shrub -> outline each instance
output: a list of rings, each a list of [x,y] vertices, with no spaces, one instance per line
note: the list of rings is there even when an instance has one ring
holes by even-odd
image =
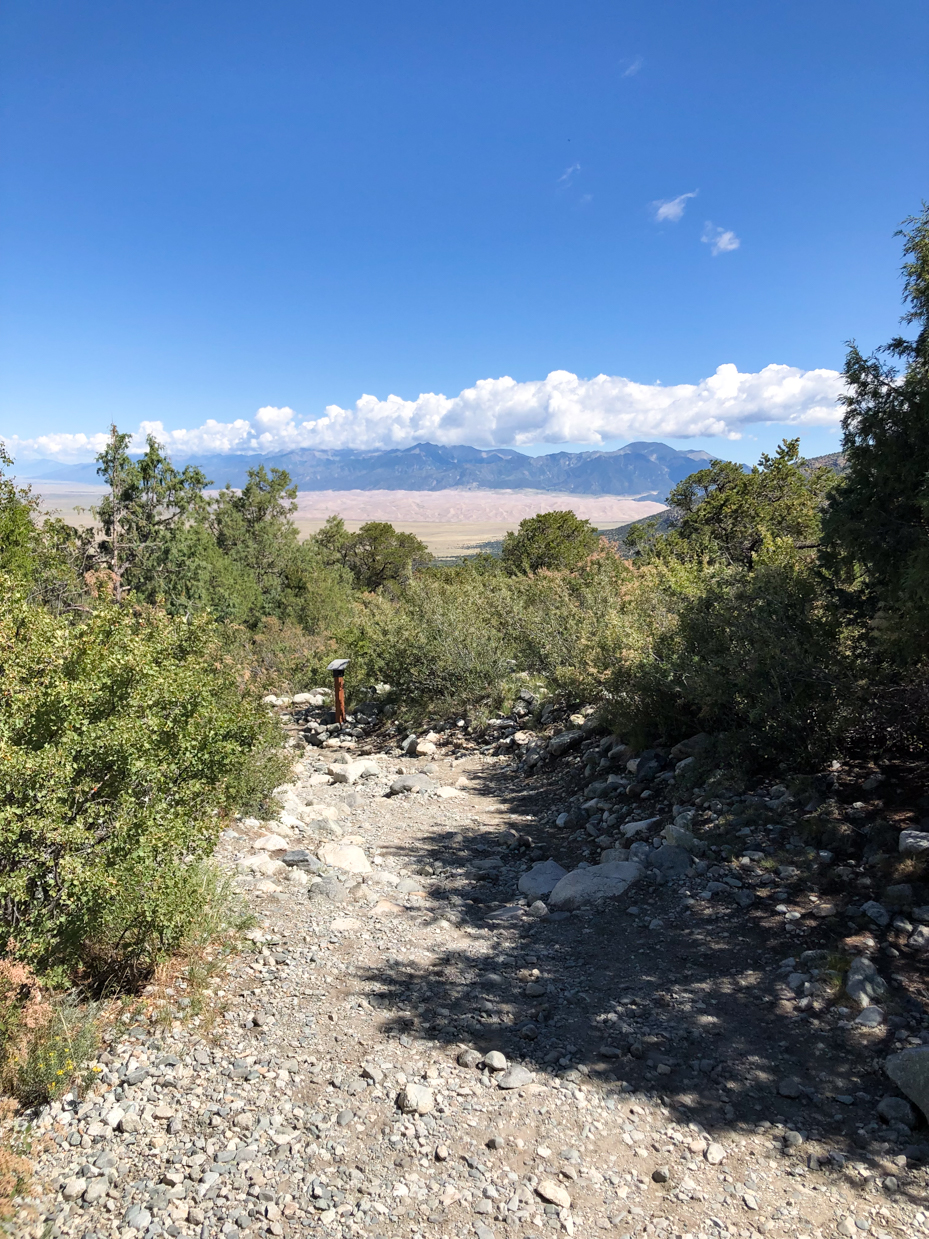
[[[546,569],[556,570],[576,568],[599,547],[599,536],[597,531],[589,521],[578,518],[572,510],[544,512],[521,522],[517,531],[508,533],[503,541],[501,555],[506,570],[513,573],[528,573]]]
[[[77,1077],[88,1074],[85,1069],[98,1044],[95,1009],[91,1006],[81,1006],[66,996],[46,993],[31,970],[26,965],[3,959],[0,963],[0,1087],[26,1107],[42,1104],[66,1093]]]
[[[531,576],[510,577],[464,563],[448,569],[434,569],[419,576],[396,598],[370,598],[352,628],[342,634],[340,647],[351,653],[354,682],[385,680],[393,686],[401,712],[411,715],[482,708],[495,710],[507,705],[515,669],[540,676],[563,696],[601,696],[614,627],[621,623],[622,585],[631,579],[631,569],[609,549],[591,557],[578,573],[541,571]]]
[[[373,597],[354,628],[345,634],[346,652],[351,651],[353,679],[356,683],[385,680],[394,687],[401,716],[430,711],[456,711],[482,704],[498,705],[500,683],[511,669],[509,662],[516,650],[513,642],[496,622],[488,604],[490,591],[474,581],[459,578],[451,582],[433,576],[414,580],[397,601],[381,596]]]
[[[230,655],[238,666],[242,681],[260,694],[269,693],[281,694],[305,691],[315,686],[328,684],[331,677],[325,667],[337,654],[336,643],[331,636],[309,632],[298,623],[282,622],[273,616],[262,621],[254,631],[239,626],[226,628],[225,637]],[[352,607],[341,616],[342,624],[351,617]]]
[[[10,587],[0,621],[3,674],[0,701],[0,890],[17,956],[40,968],[59,968],[64,975],[108,955],[117,966],[143,971],[178,941],[188,867],[211,853],[224,813],[269,794],[286,770],[276,726],[251,692],[241,686],[214,624],[204,617],[185,620],[156,611],[104,605],[82,622],[74,625],[28,602],[20,591]],[[188,914],[196,915],[195,902],[188,900]]]
[[[814,762],[838,740],[847,725],[856,690],[854,672],[858,633],[846,625],[817,569],[799,556],[785,539],[757,554],[753,571],[719,565],[667,563],[642,569],[627,605],[627,640],[616,652],[613,670],[605,684],[610,699],[605,713],[616,728],[641,737],[675,739],[697,729],[725,733],[730,749],[744,760],[767,762],[786,755],[799,765],[805,757]]]

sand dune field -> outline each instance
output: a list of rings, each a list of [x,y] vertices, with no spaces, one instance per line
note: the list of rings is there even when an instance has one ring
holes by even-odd
[[[483,543],[500,539],[526,517],[550,510],[569,509],[601,528],[609,528],[662,511],[663,505],[655,501],[613,496],[587,496],[520,490],[449,490],[429,492],[413,491],[366,490],[299,492],[297,522],[304,536],[316,531],[332,513],[342,516],[351,531],[370,520],[385,520],[421,538],[435,555],[446,557],[472,552]],[[35,480],[30,484],[42,496],[46,508],[69,522],[81,524],[90,522],[89,506],[98,503],[105,490],[103,486]]]

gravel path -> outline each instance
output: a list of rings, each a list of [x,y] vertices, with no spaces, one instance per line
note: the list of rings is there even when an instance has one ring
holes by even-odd
[[[550,855],[570,870],[585,856],[584,843],[554,824],[568,794],[552,775],[527,779],[508,762],[441,746],[428,768],[438,791],[387,795],[400,770],[421,773],[427,762],[384,752],[356,783],[331,783],[322,749],[306,750],[277,823],[241,822],[223,836],[219,859],[233,870],[258,920],[251,951],[233,957],[200,1016],[186,1019],[185,977],[147,996],[147,1010],[113,1029],[94,1088],[39,1114],[37,1180],[45,1189],[23,1209],[21,1235],[105,1237],[305,1235],[512,1238],[544,1234],[640,1236],[908,1236],[929,1233],[929,1194],[906,1124],[874,1131],[876,1107],[889,1089],[864,1030],[839,1017],[810,1026],[784,986],[791,941],[736,903],[695,900],[686,876],[656,884],[644,879],[600,908],[536,917],[516,887],[521,873]]]

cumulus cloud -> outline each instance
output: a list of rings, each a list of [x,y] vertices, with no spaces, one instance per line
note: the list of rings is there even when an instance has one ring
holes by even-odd
[[[656,222],[670,221],[676,223],[682,218],[688,200],[696,197],[699,191],[695,190],[681,195],[673,199],[667,200],[658,200],[652,203]]]
[[[402,448],[421,441],[482,447],[580,443],[596,446],[608,441],[706,436],[736,439],[753,423],[777,423],[787,427],[838,426],[842,413],[836,402],[844,387],[840,373],[829,369],[805,370],[772,363],[756,373],[741,373],[731,362],[698,383],[668,386],[643,384],[613,375],[584,379],[564,370],[554,371],[542,380],[518,382],[509,377],[482,380],[453,397],[429,392],[409,401],[392,394],[384,400],[365,394],[352,407],[328,406],[321,417],[304,421],[289,407],[264,406],[251,419],[222,423],[211,419],[194,429],[166,430],[160,422],[142,422],[134,439],[138,448],[151,433],[178,459],[199,455],[283,452],[298,448]],[[90,459],[104,443],[106,434],[72,434],[6,439],[14,456],[55,459],[64,462]]]
[[[707,221],[701,238],[702,242],[710,245],[712,255],[717,256],[722,253],[731,252],[739,248],[741,243],[739,239],[733,231],[724,229]]]

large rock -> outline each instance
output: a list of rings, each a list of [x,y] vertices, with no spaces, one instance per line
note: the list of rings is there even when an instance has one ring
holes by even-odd
[[[558,758],[571,749],[581,744],[585,737],[583,732],[579,730],[569,730],[552,737],[548,742],[547,751],[552,757]]]
[[[372,868],[360,846],[330,842],[322,845],[318,850],[317,854],[320,860],[327,864],[350,873],[367,874],[372,872]]]
[[[532,1082],[534,1078],[533,1074],[526,1068],[518,1064],[510,1067],[496,1078],[497,1088],[504,1090],[510,1090],[524,1087]]]
[[[404,1113],[422,1115],[429,1113],[434,1107],[435,1101],[433,1091],[426,1086],[411,1082],[405,1085],[398,1094],[396,1100],[398,1108]]]
[[[571,1206],[571,1197],[567,1191],[562,1185],[551,1179],[542,1179],[534,1190],[545,1201],[565,1210]]]
[[[271,857],[265,852],[260,852],[241,859],[237,863],[238,870],[243,873],[254,873],[269,878],[281,875],[287,871],[287,867],[279,860]]]
[[[846,978],[845,987],[846,993],[863,1009],[869,1006],[872,1000],[884,997],[888,991],[887,984],[880,975],[872,961],[865,956],[861,956],[852,961]]]
[[[904,1049],[888,1057],[885,1067],[887,1073],[905,1095],[919,1107],[929,1120],[929,1045]]]
[[[256,851],[270,852],[279,851],[286,851],[288,847],[288,842],[280,835],[275,833],[271,833],[261,837],[253,842],[253,846]]]
[[[631,856],[630,849],[618,847],[612,847],[601,851],[600,862],[602,864],[616,862],[624,862],[629,860]]]
[[[345,900],[347,893],[345,886],[334,877],[328,877],[320,879],[314,879],[307,889],[307,895],[310,900],[326,899],[332,902],[341,902]]]
[[[537,863],[520,877],[518,884],[518,889],[533,901],[541,899],[550,894],[557,884],[569,872],[551,858],[546,861]]]
[[[407,793],[419,793],[437,790],[438,784],[426,775],[418,774],[400,776],[391,783],[390,790],[390,795],[395,795]]]
[[[291,849],[280,858],[282,863],[286,866],[310,872],[318,872],[322,867],[321,862],[306,849]]]
[[[916,1114],[910,1103],[903,1098],[892,1096],[886,1096],[878,1103],[877,1110],[878,1115],[887,1122],[901,1122],[907,1127],[912,1129],[916,1126],[917,1120]]]
[[[658,870],[665,878],[681,877],[691,869],[691,855],[685,848],[672,844],[666,844],[652,852],[648,860],[649,865]]]
[[[327,818],[310,819],[305,823],[306,831],[318,837],[333,839],[338,839],[342,837],[343,832],[336,822]]]
[[[699,733],[689,738],[680,742],[671,749],[669,754],[671,761],[677,762],[696,755],[704,749],[711,741],[711,736],[707,733]]]
[[[346,763],[328,765],[327,772],[335,783],[342,783],[353,784],[363,777],[377,777],[381,772],[376,762],[364,758]]]
[[[659,820],[656,816],[648,819],[643,819],[627,822],[621,828],[621,833],[627,838],[632,838],[638,835],[647,833],[655,823]]]
[[[929,854],[929,832],[913,830],[903,830],[899,837],[899,850],[902,855],[917,856]]]
[[[591,905],[620,896],[643,875],[642,866],[632,862],[610,862],[571,872],[561,879],[551,892],[548,902],[551,910],[558,911],[568,911]]]
[[[666,825],[662,832],[663,836],[670,844],[684,848],[692,855],[702,856],[706,851],[706,844],[697,838],[689,830],[675,823]]]
[[[876,901],[872,900],[862,904],[861,911],[880,927],[886,927],[889,923],[891,918],[890,913],[884,906]]]
[[[302,807],[299,812],[299,816],[302,821],[307,823],[320,819],[335,821],[341,814],[340,808],[336,805],[321,803],[312,803]]]

